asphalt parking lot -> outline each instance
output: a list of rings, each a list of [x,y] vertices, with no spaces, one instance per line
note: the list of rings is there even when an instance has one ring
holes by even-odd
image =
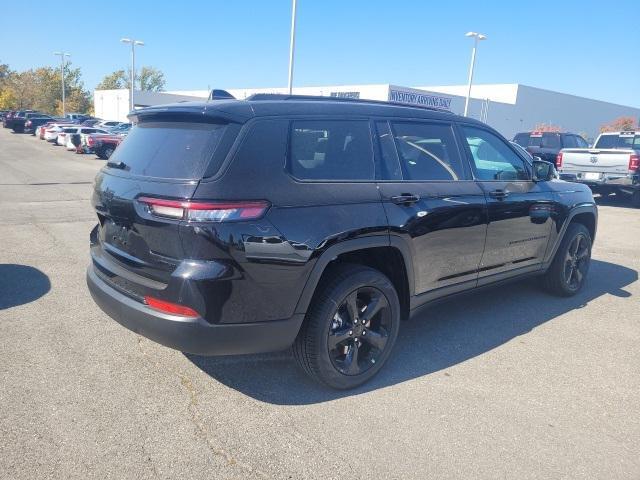
[[[331,392],[314,384],[298,371],[287,353],[245,357],[201,358],[170,350],[125,330],[96,308],[85,287],[84,275],[88,260],[88,233],[96,221],[89,204],[91,181],[104,162],[91,155],[77,155],[34,138],[0,129],[0,479],[282,478],[303,479],[386,478],[539,478],[640,479],[640,244],[640,212],[612,199],[601,205],[599,229],[587,286],[576,298],[560,299],[543,294],[532,280],[480,293],[432,307],[417,319],[404,323],[391,361],[372,382],[353,392]]]

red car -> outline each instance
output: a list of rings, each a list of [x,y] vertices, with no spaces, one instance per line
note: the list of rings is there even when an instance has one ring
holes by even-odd
[[[120,135],[92,135],[87,136],[87,147],[95,153],[100,159],[108,159],[113,153],[118,145],[124,140],[124,136]]]

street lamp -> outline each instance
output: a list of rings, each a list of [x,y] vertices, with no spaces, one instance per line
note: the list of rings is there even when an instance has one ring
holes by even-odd
[[[65,107],[65,84],[64,77],[65,61],[65,57],[70,57],[71,55],[65,52],[54,52],[53,55],[60,56],[61,60],[61,72],[62,94],[62,112],[63,118],[66,114]]]
[[[133,111],[134,109],[134,100],[135,78],[135,45],[144,46],[144,42],[137,40],[126,38],[122,38],[120,42],[131,44],[131,68],[130,91],[130,110]]]
[[[477,46],[478,46],[478,41],[484,40],[487,38],[485,35],[475,32],[466,32],[465,37],[474,37],[474,43],[471,60],[468,82],[468,89],[466,98],[465,103],[464,114],[465,118],[468,114],[468,110],[470,99],[473,77],[475,62]]]
[[[294,61],[295,39],[296,15],[296,8],[297,0],[292,0],[292,15],[291,24],[290,43],[289,62],[288,85],[288,92],[291,96],[292,92],[292,85],[293,75]]]

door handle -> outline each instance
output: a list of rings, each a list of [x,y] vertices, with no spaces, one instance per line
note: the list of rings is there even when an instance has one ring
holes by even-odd
[[[496,199],[501,200],[509,196],[509,192],[502,190],[501,191],[500,189],[489,192],[489,196]]]
[[[400,194],[402,195],[393,196],[389,199],[395,204],[402,205],[410,205],[419,201],[420,199],[419,195],[407,194]]]

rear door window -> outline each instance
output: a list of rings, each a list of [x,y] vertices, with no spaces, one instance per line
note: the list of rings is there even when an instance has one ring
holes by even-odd
[[[367,120],[314,120],[312,121],[293,121],[291,126],[289,167],[292,175],[296,178],[303,180],[374,180],[374,167],[370,128]]]
[[[578,148],[588,148],[588,144],[586,140],[580,136],[576,136],[575,138],[578,146]]]
[[[577,148],[578,146],[575,136],[571,135],[567,135],[564,137],[563,144],[563,148]]]
[[[392,129],[402,169],[403,179],[408,181],[453,180],[460,180],[464,175],[460,157],[451,124],[397,122],[392,124]]]
[[[124,170],[134,175],[160,178],[183,179],[196,179],[201,178],[225,130],[226,125],[220,124],[181,122],[142,122],[133,127],[127,137],[118,147],[110,158],[110,163],[124,163]]]

